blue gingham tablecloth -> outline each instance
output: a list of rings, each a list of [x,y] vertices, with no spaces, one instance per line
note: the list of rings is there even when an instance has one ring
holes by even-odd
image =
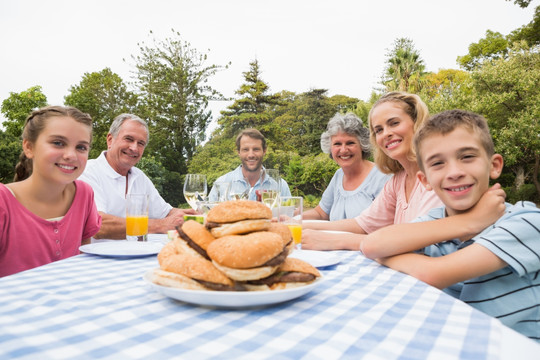
[[[0,359],[167,359],[171,358],[194,359],[210,358],[221,359],[359,359],[497,359],[499,355],[502,325],[497,321],[461,302],[413,278],[381,266],[355,252],[336,252],[342,259],[340,264],[323,269],[324,281],[310,293],[296,300],[263,308],[227,310],[190,305],[165,297],[154,290],[142,278],[145,272],[157,266],[156,256],[130,259],[108,258],[84,254],[0,279]]]

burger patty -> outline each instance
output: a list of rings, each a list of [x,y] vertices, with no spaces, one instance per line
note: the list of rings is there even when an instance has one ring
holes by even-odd
[[[205,250],[203,249],[197,244],[183,231],[182,231],[181,227],[177,227],[177,231],[180,238],[187,242],[189,246],[202,256],[208,260],[210,260],[210,259]]]
[[[236,283],[233,284],[233,286],[230,286],[222,284],[205,281],[196,279],[193,279],[202,285],[212,290],[219,291],[245,291],[247,290],[243,285]]]
[[[275,274],[263,279],[249,281],[248,284],[259,285],[267,285],[269,286],[275,283],[284,282],[309,282],[315,280],[315,276],[311,274],[299,272],[281,272],[276,274]]]
[[[221,226],[222,224],[214,222],[207,222],[205,225],[208,230]]]
[[[288,250],[285,246],[285,248],[283,248],[282,252],[275,257],[271,259],[262,265],[260,266],[278,266],[282,264],[285,260],[288,254]]]

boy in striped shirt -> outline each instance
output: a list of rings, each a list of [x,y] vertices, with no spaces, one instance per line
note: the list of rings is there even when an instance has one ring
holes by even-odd
[[[490,187],[489,180],[498,178],[503,168],[503,156],[494,153],[494,148],[486,120],[478,114],[460,110],[449,110],[436,115],[429,119],[416,134],[414,143],[420,171],[416,174],[427,189],[435,192],[446,206],[432,210],[412,223],[394,225],[379,230],[367,236],[361,247],[364,255],[396,270],[409,274],[458,298],[476,308],[498,319],[506,325],[536,341],[540,341],[540,211],[532,202],[521,201],[513,205],[505,202],[505,194],[498,183]]]

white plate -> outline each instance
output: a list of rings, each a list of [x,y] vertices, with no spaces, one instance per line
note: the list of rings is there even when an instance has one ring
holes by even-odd
[[[160,293],[168,297],[185,302],[198,305],[225,308],[240,308],[271,305],[280,303],[294,299],[306,294],[320,284],[322,277],[312,283],[305,286],[282,290],[256,291],[242,291],[238,292],[232,291],[216,291],[190,290],[163,286],[154,284],[151,280],[153,270],[149,270],[142,278],[153,288]]]
[[[84,245],[79,248],[80,251],[89,254],[111,257],[140,257],[158,254],[163,246],[163,243],[157,242],[147,242],[129,241],[119,240],[117,241],[111,241],[95,243]]]
[[[306,250],[296,249],[288,256],[295,258],[297,258],[309,263],[313,266],[318,268],[330,266],[340,263],[340,258],[336,254],[326,251]]]

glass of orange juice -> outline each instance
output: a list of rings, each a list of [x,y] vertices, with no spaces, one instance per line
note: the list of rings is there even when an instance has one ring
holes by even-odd
[[[295,246],[295,247],[299,248],[301,243],[302,235],[302,228],[303,206],[303,197],[298,197],[291,196],[287,197],[279,197],[279,216],[278,218],[280,222],[288,226],[291,232]]]
[[[126,201],[126,239],[129,241],[147,241],[148,229],[149,196],[146,194],[127,194]]]

